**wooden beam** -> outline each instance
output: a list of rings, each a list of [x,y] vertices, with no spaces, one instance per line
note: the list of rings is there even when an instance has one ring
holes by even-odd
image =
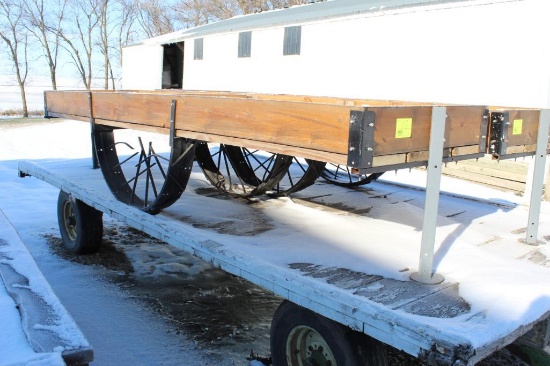
[[[171,105],[172,100],[176,100],[175,135],[210,142],[223,143],[341,164],[347,164],[350,112],[355,111],[371,111],[375,114],[374,135],[373,167],[425,161],[427,156],[432,109],[435,104],[386,100],[386,101],[291,95],[279,95],[206,91],[159,90],[155,91],[93,91],[93,104],[90,112],[87,91],[64,91],[46,92],[46,109],[48,116],[70,118],[87,122],[93,114],[97,124],[169,134]],[[481,106],[461,106],[451,105],[446,108],[447,112],[445,136],[445,156],[451,155],[457,159],[479,152],[479,142],[482,134],[483,114],[486,108]],[[512,120],[522,120],[522,134],[518,134],[519,125],[516,121],[515,131],[510,132],[512,146],[532,146],[533,120],[538,118],[538,110],[518,109],[509,111]],[[408,123],[410,132],[403,134],[397,130]]]

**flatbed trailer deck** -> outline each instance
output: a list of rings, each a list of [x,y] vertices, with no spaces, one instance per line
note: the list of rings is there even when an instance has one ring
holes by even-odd
[[[422,359],[429,364],[473,364],[516,339],[550,315],[549,268],[537,266],[515,258],[503,258],[503,249],[522,245],[517,240],[525,233],[520,230],[511,235],[508,229],[516,227],[528,214],[526,208],[511,202],[496,201],[489,205],[470,200],[442,199],[440,211],[449,217],[440,217],[436,242],[438,270],[446,275],[446,281],[438,285],[422,284],[408,280],[418,252],[424,192],[420,190],[398,189],[391,185],[378,185],[368,194],[360,190],[354,196],[367,196],[348,201],[336,196],[335,201],[360,209],[366,202],[374,212],[373,216],[329,211],[294,204],[290,199],[259,200],[254,208],[234,200],[220,200],[195,193],[205,188],[205,182],[195,167],[187,192],[181,200],[155,216],[116,200],[110,192],[99,171],[91,168],[87,160],[63,160],[37,163],[24,161],[19,164],[20,174],[33,176],[55,186],[88,205],[152,236],[191,253],[231,273],[244,278],[290,301]],[[245,211],[245,217],[265,216],[276,223],[270,234],[243,236],[221,233],[204,227],[200,222],[239,220],[232,213],[236,206]],[[543,205],[540,228],[545,234],[550,230],[550,209]],[[324,196],[316,191],[302,197],[304,201],[315,202],[315,196]],[[488,232],[496,220],[503,229],[501,233]],[[305,217],[314,217],[315,224],[294,221]],[[453,219],[462,211],[466,221]],[[346,189],[331,187],[341,194],[349,193]],[[380,207],[382,197],[392,197]],[[420,202],[420,206],[410,205],[410,201]],[[490,242],[496,250],[487,251]],[[501,210],[503,215],[488,215]],[[339,234],[326,236],[327,231]]]

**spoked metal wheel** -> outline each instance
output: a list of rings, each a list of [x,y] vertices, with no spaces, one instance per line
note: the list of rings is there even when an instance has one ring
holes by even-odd
[[[312,160],[295,157],[293,157],[292,163],[281,181],[277,185],[270,194],[274,196],[287,196],[291,194],[302,190],[312,185],[322,174],[326,163]]]
[[[146,212],[154,214],[174,203],[181,195],[185,189],[191,172],[194,156],[195,142],[184,138],[174,138],[171,147],[165,142],[157,139],[154,144],[166,145],[161,148],[167,152],[165,154],[157,153],[152,141],[145,143],[141,136],[134,142],[125,141],[127,130],[116,130],[110,127],[96,125],[94,133],[96,152],[104,178],[110,189],[117,199],[127,204],[137,207]]]
[[[264,153],[254,150],[223,144],[210,146],[206,143],[198,143],[196,150],[196,158],[206,177],[215,188],[228,193],[246,197],[260,195],[270,190],[279,183],[284,176],[292,162],[292,158],[284,155]]]
[[[333,184],[345,187],[355,187],[371,183],[373,181],[379,178],[383,173],[359,174],[355,173],[353,168],[343,165],[327,163],[324,170],[321,174],[324,179]]]

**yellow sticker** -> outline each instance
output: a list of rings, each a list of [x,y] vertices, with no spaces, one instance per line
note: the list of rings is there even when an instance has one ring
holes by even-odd
[[[412,135],[412,118],[397,118],[396,121],[396,127],[395,138],[410,138]]]
[[[513,135],[518,135],[522,134],[522,130],[523,120],[521,119],[515,119],[513,122],[513,127],[512,131]]]

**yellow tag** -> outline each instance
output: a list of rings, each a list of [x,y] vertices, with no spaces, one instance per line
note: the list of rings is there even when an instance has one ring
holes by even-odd
[[[410,138],[412,135],[412,118],[397,118],[396,121],[396,127],[395,138]]]
[[[523,120],[521,119],[515,119],[513,122],[513,132],[512,130],[513,135],[518,135],[522,134],[522,130]]]

